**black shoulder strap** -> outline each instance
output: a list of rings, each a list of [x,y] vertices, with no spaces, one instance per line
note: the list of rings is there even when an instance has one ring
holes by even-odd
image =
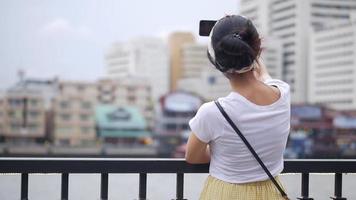
[[[263,162],[257,154],[250,144],[241,132],[233,122],[230,118],[217,100],[216,99],[215,103],[218,108],[224,117],[232,127],[242,140],[253,155],[265,172],[269,177],[277,188],[281,194],[285,199],[288,199],[287,195],[275,179],[267,168],[264,164]]]

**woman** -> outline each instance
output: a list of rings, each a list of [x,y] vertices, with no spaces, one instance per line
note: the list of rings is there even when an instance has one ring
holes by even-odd
[[[278,174],[283,170],[283,156],[290,128],[290,96],[289,85],[282,81],[271,78],[263,64],[259,60],[261,49],[261,41],[256,29],[250,20],[241,16],[234,15],[224,17],[217,22],[210,33],[210,41],[208,47],[208,56],[213,65],[229,79],[232,90],[228,96],[219,98],[218,101],[229,116],[249,142],[279,184]],[[189,123],[192,133],[189,138],[187,146],[186,159],[188,163],[210,163],[209,175],[200,197],[201,200],[265,200],[284,199],[280,193],[248,149],[245,144],[222,115],[214,102],[209,102],[202,105],[195,116]]]

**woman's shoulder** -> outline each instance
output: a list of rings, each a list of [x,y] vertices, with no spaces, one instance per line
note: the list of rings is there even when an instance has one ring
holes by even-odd
[[[280,88],[282,88],[286,90],[289,90],[290,88],[289,84],[279,79],[278,79],[268,78],[270,79],[266,79],[264,82],[265,84],[270,85],[275,85]]]
[[[290,88],[289,84],[283,81],[278,79],[273,79],[272,78],[265,80],[264,83],[271,86],[277,86],[280,91],[282,95],[282,96],[286,96],[289,97],[290,95]]]
[[[199,115],[204,116],[210,116],[215,113],[216,113],[217,109],[216,105],[215,105],[214,101],[210,101],[208,102],[207,102],[201,105],[197,112],[197,116],[199,113]]]

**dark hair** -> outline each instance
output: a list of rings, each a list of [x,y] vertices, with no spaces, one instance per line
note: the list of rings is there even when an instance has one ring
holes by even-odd
[[[211,37],[211,44],[216,58],[212,58],[208,51],[209,60],[221,71],[225,72],[231,69],[240,70],[245,67],[249,66],[256,60],[259,55],[261,51],[261,40],[257,31],[251,20],[242,16],[236,15],[229,15],[219,20],[214,26],[213,30]]]

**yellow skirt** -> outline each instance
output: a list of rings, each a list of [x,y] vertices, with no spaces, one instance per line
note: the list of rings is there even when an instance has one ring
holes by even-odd
[[[284,200],[280,193],[276,187],[271,180],[262,181],[240,184],[235,184],[222,181],[209,175],[206,181],[203,189],[200,196],[200,200]],[[280,182],[278,177],[275,177],[276,181],[283,187]]]

